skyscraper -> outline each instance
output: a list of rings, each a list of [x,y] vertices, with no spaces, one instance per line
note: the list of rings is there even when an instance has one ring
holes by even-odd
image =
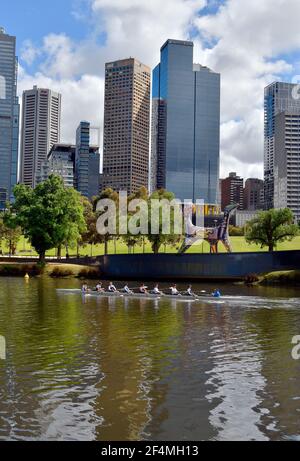
[[[80,193],[90,199],[99,194],[100,168],[100,161],[99,146],[90,146],[90,132],[91,128],[89,122],[82,121],[78,127],[76,133],[75,167],[75,187]]]
[[[300,108],[282,112],[276,115],[275,120],[275,141],[274,164],[274,208],[289,208],[294,212],[295,222],[300,222]]]
[[[18,166],[18,148],[19,126],[19,103],[17,95],[17,78],[18,64],[16,56],[16,38],[5,33],[4,29],[0,27],[0,209],[3,209],[7,200],[12,200],[13,196],[12,192],[13,188],[17,182]]]
[[[217,203],[219,171],[220,131],[220,75],[203,66],[193,63],[193,43],[188,41],[168,40],[161,49],[161,61],[153,72],[153,92],[151,172],[151,189],[165,188],[171,191],[180,199],[203,199],[207,203]]]
[[[23,95],[22,112],[21,149],[21,182],[35,188],[42,163],[46,161],[49,153],[53,145],[60,142],[61,108],[61,95],[49,89],[42,89],[35,86],[30,90],[24,91]]]
[[[136,191],[142,186],[148,187],[149,165],[150,110],[150,88],[151,74],[149,68],[135,59],[131,58],[106,64],[105,75],[105,94],[104,127],[103,164],[102,188],[110,187],[117,191],[122,190],[132,193]]]
[[[300,110],[300,98],[295,97],[296,84],[280,82],[275,82],[265,88],[265,127],[264,164],[265,186],[265,208],[270,209],[274,207],[274,161],[276,142],[281,142],[279,138],[275,136],[275,117],[282,112],[292,110]]]

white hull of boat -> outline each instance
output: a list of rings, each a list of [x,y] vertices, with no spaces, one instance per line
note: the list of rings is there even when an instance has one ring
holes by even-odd
[[[110,293],[106,292],[104,293],[100,293],[93,291],[83,292],[79,289],[58,289],[57,292],[63,294],[80,294],[87,297],[106,298],[135,299],[158,300],[174,300],[180,302],[210,301],[217,301],[222,298],[215,298],[211,296],[199,296],[169,295],[163,294],[159,295],[151,294],[137,294],[139,293],[130,294],[118,292],[114,293]]]

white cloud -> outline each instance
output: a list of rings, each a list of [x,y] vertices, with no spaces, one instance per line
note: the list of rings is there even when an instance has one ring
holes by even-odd
[[[169,38],[186,39],[194,26],[198,11],[206,5],[206,0],[153,0],[149,1],[131,0],[93,0],[92,5],[97,18],[101,26],[105,31],[107,37],[106,46],[110,51],[112,60],[128,56],[128,54],[133,55],[141,59],[146,63],[152,66],[159,60],[159,50],[163,43]]]
[[[91,5],[91,11],[87,12],[91,26],[91,33],[84,41],[76,42],[66,35],[48,35],[39,49],[31,43],[25,44],[22,59],[29,64],[37,57],[43,57],[38,74],[31,76],[23,72],[20,77],[19,89],[22,90],[36,84],[59,90],[63,95],[63,140],[72,141],[77,124],[82,119],[91,120],[93,124],[102,124],[104,87],[103,76],[105,62],[130,56],[134,56],[150,66],[154,66],[159,61],[159,49],[167,38],[187,39],[195,36],[195,30],[200,34],[195,39],[195,61],[205,64],[222,74],[221,173],[225,176],[231,169],[245,176],[262,176],[263,142],[263,88],[284,73],[292,73],[293,67],[281,56],[299,49],[300,31],[299,25],[300,9],[300,0],[252,0],[248,2],[237,0],[228,0],[214,15],[200,16],[199,11],[207,4],[206,0],[99,0],[86,0],[86,6]],[[81,20],[84,11],[82,0],[78,0],[80,5],[79,16]],[[98,36],[106,38],[104,44],[99,45]]]
[[[31,40],[25,40],[22,46],[21,53],[21,60],[27,64],[27,65],[31,65],[40,54],[41,52],[39,48],[35,47]]]
[[[41,73],[31,76],[21,71],[20,75],[19,90],[20,94],[24,89],[32,88],[35,84],[42,88],[49,88],[62,94],[62,142],[74,143],[76,129],[82,119],[90,121],[92,125],[98,127],[102,126],[103,106],[103,98],[102,96],[104,83],[102,78],[91,75],[83,75],[79,80],[71,79],[64,79],[58,80],[48,77]]]

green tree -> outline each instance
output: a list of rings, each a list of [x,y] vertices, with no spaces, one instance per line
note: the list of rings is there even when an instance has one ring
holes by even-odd
[[[181,229],[181,233],[175,232],[175,212],[173,208],[171,208],[170,219],[170,231],[167,235],[163,231],[163,208],[160,209],[159,213],[156,218],[157,222],[155,223],[152,216],[152,199],[157,200],[166,200],[172,202],[175,198],[174,194],[163,189],[161,189],[153,193],[149,198],[149,226],[148,239],[152,247],[152,251],[157,255],[162,245],[175,245],[179,242],[182,237],[183,229]],[[151,232],[151,223],[158,225],[159,232],[155,234]]]
[[[81,197],[81,201],[84,208],[84,217],[86,225],[86,229],[81,235],[80,241],[78,242],[78,246],[83,245],[83,246],[88,244],[91,245],[91,257],[93,254],[93,245],[104,242],[104,238],[97,232],[97,216],[95,211],[94,211],[92,203],[85,197]]]
[[[278,243],[288,240],[290,241],[299,234],[299,230],[298,226],[294,224],[294,219],[292,211],[289,209],[281,209],[277,210],[273,209],[272,210],[260,212],[256,218],[248,222],[246,229],[246,233],[245,238],[248,243],[254,243],[268,248],[270,252],[274,251],[276,248]]]
[[[108,188],[104,190],[95,198],[94,199],[94,211],[96,212],[96,216],[97,218],[102,215],[106,211],[100,212],[96,211],[98,202],[102,200],[108,199],[114,201],[116,205],[117,217],[118,215],[119,197],[118,193],[110,188]],[[104,252],[106,256],[108,253],[108,245],[109,241],[115,239],[117,235],[112,235],[108,233],[107,234],[102,236],[102,241],[104,244]],[[117,227],[118,229],[118,224]]]
[[[61,178],[51,175],[48,180],[38,185],[34,190],[27,186],[21,185],[17,185],[14,189],[15,202],[12,206],[10,212],[15,224],[21,227],[25,236],[31,243],[39,255],[41,263],[45,263],[45,257],[46,251],[54,248],[58,248],[63,245],[73,244],[79,240],[81,234],[85,231],[86,227],[84,216],[84,209],[78,192],[71,188],[66,188]]]
[[[0,252],[2,255],[2,242],[4,239],[4,233],[5,227],[3,222],[3,218],[0,218]]]
[[[140,245],[144,243],[146,237],[148,237],[148,230],[145,234],[141,233],[137,235],[133,235],[130,231],[129,226],[128,227],[128,232],[127,234],[122,236],[122,239],[127,246],[128,248],[128,252],[134,251],[136,245]],[[147,190],[145,187],[141,187],[136,193],[134,193],[128,197],[128,205],[130,204],[129,203],[135,200],[143,200],[147,203],[148,203],[149,195]],[[128,213],[128,224],[134,213],[135,212],[130,212],[132,213]],[[146,217],[147,221],[147,230],[148,228],[148,216]],[[147,206],[147,210],[148,212],[148,208]]]

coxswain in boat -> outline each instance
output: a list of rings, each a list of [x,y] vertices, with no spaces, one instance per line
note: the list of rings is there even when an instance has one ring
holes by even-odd
[[[117,292],[117,288],[114,286],[113,282],[110,282],[109,286],[108,287],[108,292],[111,293],[115,293]]]
[[[140,286],[139,291],[142,295],[143,294],[148,294],[148,288],[144,283]]]
[[[221,293],[219,289],[218,289],[214,290],[214,291],[212,295],[214,298],[221,298]]]
[[[126,283],[123,289],[123,292],[127,294],[131,294],[130,295],[134,294],[132,290],[131,291],[128,285],[128,283]]]
[[[179,296],[180,294],[177,288],[177,285],[173,285],[170,287],[171,295],[174,296]]]
[[[152,292],[152,294],[157,295],[162,295],[162,293],[159,289],[159,285],[157,284],[156,284]]]

